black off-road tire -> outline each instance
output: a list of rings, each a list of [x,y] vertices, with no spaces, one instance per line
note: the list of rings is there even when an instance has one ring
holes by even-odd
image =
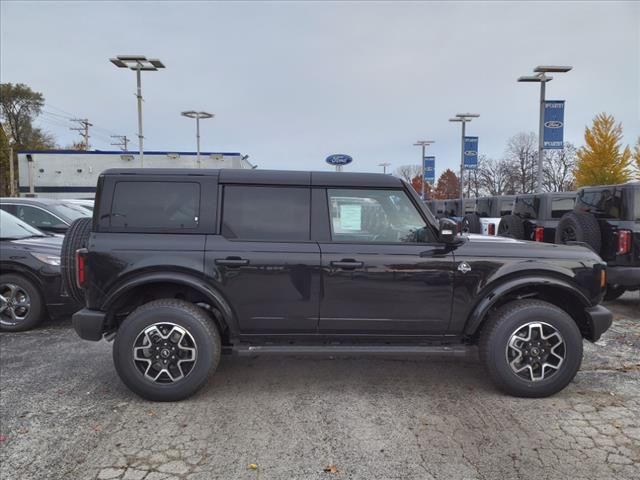
[[[87,246],[92,224],[92,217],[76,219],[69,227],[63,240],[61,252],[61,275],[63,288],[78,304],[83,304],[85,300],[83,290],[79,288],[76,282],[76,260],[75,255],[77,250]]]
[[[517,300],[506,304],[494,313],[482,329],[479,342],[480,357],[493,381],[503,391],[514,396],[535,398],[550,396],[560,391],[572,381],[580,367],[583,354],[582,336],[575,322],[565,311],[554,305],[543,301],[531,299],[532,300]],[[523,378],[511,368],[507,355],[507,347],[512,336],[519,329],[530,323],[540,323],[548,324],[560,334],[565,344],[564,359],[557,369],[546,378],[535,381]]]
[[[621,296],[626,292],[626,288],[622,286],[617,285],[613,285],[607,284],[606,291],[604,297],[604,301],[611,301],[615,300]]]
[[[524,229],[524,224],[523,220],[519,217],[515,215],[506,215],[501,218],[498,228],[498,236],[507,237],[517,239],[524,239],[525,230]]]
[[[42,319],[46,311],[41,293],[34,283],[22,275],[13,273],[0,275],[0,294],[7,300],[11,302],[13,307],[8,307],[6,304],[0,305],[0,307],[4,307],[0,313],[0,330],[11,332],[26,331],[36,326]],[[20,317],[24,316],[24,318],[17,321],[9,316],[12,310]],[[15,307],[16,303],[21,303],[28,304],[28,311],[23,307]],[[15,298],[9,298],[9,294],[10,290],[14,290]]]
[[[474,213],[470,214],[466,214],[462,221],[462,229],[463,233],[469,233],[478,234],[482,232],[482,228],[480,220],[478,215]]]
[[[601,231],[596,217],[589,213],[573,211],[563,215],[556,228],[555,239],[555,244],[564,244],[570,241],[574,241],[583,242],[589,245],[595,252],[599,254],[601,250]]]
[[[125,319],[117,332],[113,348],[113,358],[116,370],[124,384],[138,395],[148,400],[157,401],[177,401],[189,397],[204,385],[219,364],[221,352],[221,340],[219,332],[214,322],[204,310],[186,301],[174,299],[162,299],[152,301],[139,307]],[[134,346],[136,341],[146,328],[156,324],[168,324],[173,324],[185,329],[195,342],[196,354],[195,362],[191,370],[180,379],[170,383],[160,383],[147,378],[134,361]]]

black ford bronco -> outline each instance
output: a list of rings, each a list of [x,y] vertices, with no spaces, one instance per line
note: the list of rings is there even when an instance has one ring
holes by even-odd
[[[146,399],[166,401],[185,399],[201,387],[217,366],[221,353],[385,353],[462,352],[476,345],[491,377],[503,391],[517,396],[540,397],[558,392],[572,380],[581,365],[583,338],[595,342],[611,324],[612,314],[600,305],[606,281],[605,263],[588,248],[529,242],[506,238],[456,235],[454,222],[448,218],[437,221],[409,184],[397,178],[381,174],[243,170],[123,169],[105,171],[99,178],[93,220],[76,222],[66,237],[63,251],[64,277],[69,291],[86,305],[72,317],[78,335],[86,340],[114,339],[113,358],[117,372],[129,388]]]

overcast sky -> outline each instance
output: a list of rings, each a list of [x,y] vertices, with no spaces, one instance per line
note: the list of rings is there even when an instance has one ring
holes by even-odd
[[[549,82],[547,99],[566,99],[565,140],[581,145],[585,127],[598,112],[608,112],[624,123],[626,142],[633,143],[640,132],[640,2],[421,2],[323,2],[235,3],[191,2],[36,2],[1,1],[1,82],[24,83],[44,94],[48,105],[39,125],[54,134],[62,146],[77,138],[61,115],[85,116],[97,127],[91,130],[93,148],[109,149],[109,132],[136,137],[135,73],[115,68],[107,59],[118,54],[140,54],[161,59],[168,68],[143,75],[145,150],[195,151],[195,122],[179,116],[181,111],[195,109],[213,112],[217,117],[202,122],[202,151],[240,151],[261,168],[328,169],[323,159],[330,153],[348,153],[355,158],[348,170],[380,171],[379,162],[390,162],[392,167],[419,162],[419,151],[412,144],[420,138],[437,141],[429,151],[437,157],[436,173],[458,166],[460,125],[447,122],[451,115],[468,111],[482,114],[468,128],[468,134],[479,136],[479,152],[500,158],[509,137],[521,131],[537,131],[539,84],[518,84],[515,79],[541,64],[572,64],[574,70]]]

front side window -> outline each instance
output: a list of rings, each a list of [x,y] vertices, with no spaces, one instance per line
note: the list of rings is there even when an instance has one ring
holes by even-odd
[[[18,205],[16,216],[20,219],[34,227],[39,228],[45,228],[57,226],[64,223],[60,219],[42,209],[30,206]]]
[[[222,222],[222,235],[230,239],[259,241],[310,241],[310,188],[298,187],[243,185],[226,185],[224,191]]]
[[[425,222],[403,190],[370,190],[348,189],[328,189],[328,195],[331,223],[331,232],[333,241],[362,242],[389,242],[396,243],[417,242],[420,232],[426,232]]]
[[[193,182],[172,182],[133,181],[129,182],[118,182],[115,186],[110,221],[111,227],[122,229],[162,229],[177,230],[198,228],[199,219],[200,197],[200,184]]]

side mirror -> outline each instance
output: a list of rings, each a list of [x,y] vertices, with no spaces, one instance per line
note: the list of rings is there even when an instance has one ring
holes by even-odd
[[[41,231],[52,233],[65,234],[68,228],[68,225],[64,224],[54,224],[56,225],[42,226],[38,227]]]
[[[439,237],[442,242],[447,243],[453,243],[456,241],[457,231],[457,223],[449,218],[441,218],[439,221]]]

